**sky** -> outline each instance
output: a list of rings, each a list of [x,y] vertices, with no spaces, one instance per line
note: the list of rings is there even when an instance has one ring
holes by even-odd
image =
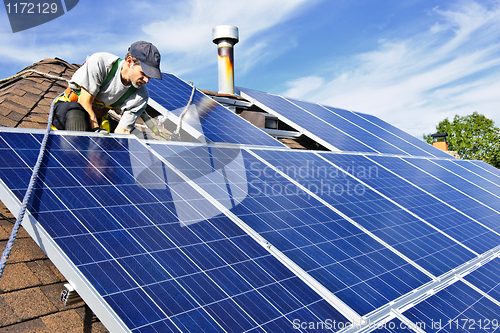
[[[235,85],[331,106],[375,115],[417,137],[434,132],[437,125],[442,119],[468,115],[476,111],[495,121],[496,126],[500,127],[500,0],[463,1],[449,0],[251,0],[133,0],[81,0],[74,8],[56,19],[28,30],[13,33],[7,15],[7,6],[0,9],[0,79],[9,77],[29,65],[42,59],[58,57],[72,63],[84,63],[86,56],[95,52],[106,51],[123,57],[131,43],[140,40],[150,41],[158,47],[162,55],[161,70],[175,74],[202,89],[217,91],[217,47],[212,41],[212,27],[219,25],[233,25],[238,27],[240,40],[234,47]]]

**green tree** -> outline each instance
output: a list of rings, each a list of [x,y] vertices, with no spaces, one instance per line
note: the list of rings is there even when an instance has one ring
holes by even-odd
[[[448,133],[447,141],[449,150],[453,151],[457,151],[461,159],[473,159],[482,160],[498,168],[500,167],[500,129],[494,125],[494,121],[476,112],[471,115],[461,117],[456,115],[451,123],[447,118],[440,122],[436,127],[436,132]],[[433,139],[430,134],[424,136],[425,141],[432,144]]]

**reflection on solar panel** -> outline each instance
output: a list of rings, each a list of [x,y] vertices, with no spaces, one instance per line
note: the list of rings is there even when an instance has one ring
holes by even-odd
[[[190,134],[201,141],[233,143],[252,145],[284,146],[276,140],[245,120],[214,101],[196,89],[194,94],[192,104],[182,121],[183,129],[187,130]],[[172,74],[163,73],[163,80],[152,79],[148,84],[148,89],[150,97],[149,104],[162,114],[169,115],[176,124],[178,123],[177,119],[182,113],[190,98],[193,87]]]
[[[299,130],[331,150],[335,150],[370,153],[376,153],[432,157],[451,158],[449,155],[421,141],[373,116],[365,116],[361,114],[312,103],[297,100],[245,88],[239,88],[242,96],[250,100],[266,111],[279,117],[282,121]]]
[[[51,135],[33,199],[29,204],[30,220],[23,224],[110,331],[122,332],[231,331],[277,332],[327,330],[349,332],[359,331],[400,332],[413,325],[426,325],[423,331],[432,331],[439,320],[443,325],[463,319],[492,320],[499,314],[500,242],[497,175],[472,162],[407,157],[304,151],[293,151],[287,148],[231,146],[142,141],[134,137],[89,135],[81,136],[61,132]],[[0,134],[0,155],[1,199],[15,212],[27,186],[42,138],[37,130],[2,130]]]

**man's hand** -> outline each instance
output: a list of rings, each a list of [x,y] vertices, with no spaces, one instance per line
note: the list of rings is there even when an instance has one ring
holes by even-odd
[[[117,127],[115,129],[114,133],[119,134],[130,134],[130,131],[127,130],[123,128],[119,125],[117,125]]]
[[[90,129],[93,129],[99,126],[96,115],[92,108],[92,104],[94,100],[95,96],[91,95],[86,89],[82,87],[78,101],[87,112],[88,112],[90,119],[89,123]]]

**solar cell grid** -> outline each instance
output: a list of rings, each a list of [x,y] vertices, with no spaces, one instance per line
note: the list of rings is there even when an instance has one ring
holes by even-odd
[[[417,160],[415,165],[424,168],[440,179],[445,181],[457,188],[463,190],[464,192],[473,194],[474,198],[478,199],[484,202],[491,202],[495,207],[495,203],[500,197],[500,178],[495,182],[489,181],[480,176],[468,171],[468,170],[461,167],[455,162],[443,160],[435,160],[429,161],[421,160]],[[440,165],[444,169],[438,169]]]
[[[474,185],[469,184],[466,188],[459,187],[460,192],[447,184],[457,185],[454,183],[448,183],[442,182],[428,174],[411,165],[416,163],[417,159],[412,159],[411,164],[401,160],[396,160],[381,156],[370,156],[369,158],[390,170],[428,193],[432,194],[441,199],[447,204],[471,218],[480,223],[491,231],[497,236],[499,230],[498,219],[498,213],[471,198],[467,193],[470,189],[477,190]]]
[[[397,154],[408,155],[406,152],[392,145],[367,131],[363,128],[355,125],[332,112],[328,109],[317,104],[297,100],[288,98],[285,99],[297,105],[309,113],[327,122],[327,124],[339,129],[352,136],[361,142],[369,144],[369,146],[377,152],[389,154]]]
[[[454,332],[476,332],[481,331],[490,332],[494,332],[499,330],[498,314],[500,313],[500,308],[497,304],[493,302],[465,284],[462,281],[458,281],[422,302],[404,312],[403,315],[415,323],[420,321],[426,324],[422,327],[425,331]]]
[[[249,183],[248,192],[243,200],[230,211],[234,214],[304,270],[359,313],[365,314],[395,298],[430,280],[429,278],[367,235],[313,198],[308,196],[292,183],[276,175],[258,160],[245,151],[241,151],[245,162],[232,165],[232,172],[245,175],[230,185],[244,188]],[[177,160],[169,158],[175,166]],[[222,183],[211,186],[223,187]],[[230,149],[219,148],[224,152]],[[215,161],[218,156],[212,155]]]
[[[478,162],[486,163],[481,161],[461,160],[457,160],[452,162],[455,163],[455,164],[475,174],[480,176],[482,178],[488,180],[493,183],[498,184],[499,184],[500,180],[500,173],[498,176],[480,167]]]
[[[194,94],[192,104],[197,107],[196,115],[191,111],[184,117],[183,122],[191,125],[198,130],[211,142],[222,142],[255,145],[259,145],[285,147],[281,143],[248,122],[214,101],[210,99],[197,89]],[[148,84],[149,97],[167,110],[179,117],[188,103],[193,87],[183,81],[172,74],[163,73],[163,80],[152,79]]]
[[[500,259],[496,258],[469,274],[464,277],[464,279],[495,299],[496,301],[500,302]],[[499,322],[500,324],[500,318],[498,318]]]
[[[256,99],[257,103],[263,105],[267,111],[273,114],[278,113],[281,118],[291,126],[297,128],[302,128],[311,133],[321,142],[326,142],[330,149],[337,150],[368,152],[377,153],[366,144],[356,140],[352,137],[333,127],[323,120],[312,115],[299,108],[280,96],[273,95],[253,90],[241,88],[242,93],[246,94],[252,99]]]
[[[483,161],[475,160],[470,160],[469,162],[474,164],[480,168],[487,171],[492,174],[496,175],[496,176],[500,177],[500,170],[487,163]]]
[[[376,188],[381,192],[402,205],[412,212],[425,220],[465,245],[477,253],[483,253],[495,247],[500,241],[500,236],[495,232],[485,227],[480,225],[475,221],[447,204],[442,197],[440,193],[433,192],[434,197],[423,191],[415,187],[410,186],[408,182],[396,176],[389,171],[399,165],[399,161],[390,158],[385,165],[389,169],[387,170],[379,164],[378,177],[364,180],[369,184]],[[358,165],[362,165],[367,168],[377,165],[367,159],[363,162],[361,158],[357,160]],[[411,175],[411,169],[407,171]]]
[[[378,126],[382,129],[387,131],[393,134],[417,147],[427,152],[433,156],[438,158],[453,159],[452,156],[430,145],[423,141],[418,139],[413,136],[390,124],[375,116],[363,113],[355,112],[355,114],[364,119],[369,121]],[[416,156],[423,156],[418,154],[413,155]]]
[[[99,300],[109,306],[111,310],[129,330],[141,332],[154,328],[163,331],[182,329],[187,330],[244,331],[256,327],[289,329],[295,317],[318,322],[325,313],[340,321],[348,321],[316,293],[307,291],[307,286],[231,221],[222,215],[196,221],[188,227],[179,220],[176,201],[183,200],[191,204],[193,210],[203,210],[203,198],[193,195],[186,183],[169,186],[168,176],[172,171],[157,173],[158,160],[151,156],[147,161],[135,157],[148,153],[147,149],[131,141],[108,138],[92,138],[53,136],[50,144],[48,157],[55,165],[41,170],[41,180],[35,190],[37,194],[30,206],[33,215],[95,291]],[[28,134],[2,134],[3,149],[23,149],[38,151],[40,145]],[[69,208],[74,199],[63,195],[66,189],[77,190],[93,203],[88,207]],[[59,166],[64,163],[58,159],[71,159],[72,144],[86,147],[75,156],[84,157],[85,166]],[[8,166],[13,170],[30,168],[16,156],[17,161]],[[74,173],[82,176],[64,184],[58,182],[57,177],[71,178]],[[112,180],[116,172],[126,176],[119,183]],[[131,156],[127,162],[120,153],[129,149]],[[137,181],[146,172],[148,183]],[[134,174],[139,167],[141,174]],[[87,180],[85,186],[79,180]]]
[[[429,153],[429,147],[421,145],[420,140],[418,145],[415,145],[415,142],[411,143],[402,138],[398,137],[397,135],[386,130],[361,117],[354,112],[328,106],[323,106],[332,112],[343,118],[355,124],[382,139],[394,145],[410,155],[431,157],[434,156]],[[423,149],[424,146],[427,150]],[[430,149],[432,152],[434,149]]]
[[[403,209],[374,191],[363,183],[365,180],[378,179],[378,168],[368,164],[364,157],[340,154],[320,154],[330,161],[340,167],[338,168],[313,153],[288,151],[279,152],[257,151],[259,155],[284,170],[288,170],[287,174],[313,191],[321,198],[403,254],[434,275],[439,276],[473,258],[474,254],[457,243],[410,214]],[[349,175],[357,176],[356,179]],[[303,172],[294,172],[298,170]]]

